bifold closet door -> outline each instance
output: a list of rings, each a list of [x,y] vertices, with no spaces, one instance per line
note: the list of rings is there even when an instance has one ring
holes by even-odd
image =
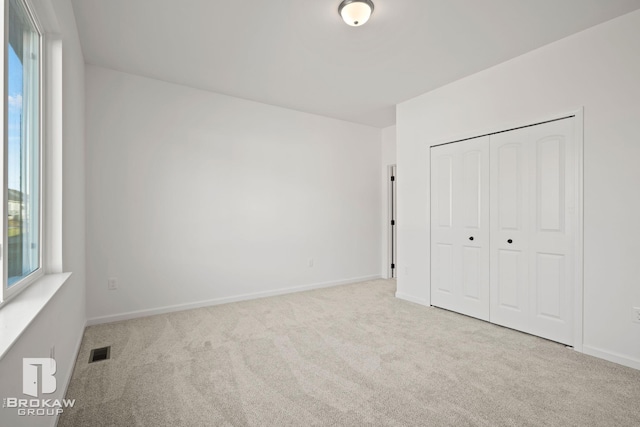
[[[431,154],[431,304],[440,307],[485,320],[489,320],[489,141],[488,136],[461,142],[432,147]]]
[[[490,136],[491,192],[490,293],[491,297],[490,322],[506,326],[569,345],[573,344],[573,281],[574,263],[573,248],[575,229],[574,210],[575,180],[573,119],[569,118]]]

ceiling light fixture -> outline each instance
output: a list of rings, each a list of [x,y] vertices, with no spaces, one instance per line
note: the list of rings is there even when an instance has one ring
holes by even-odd
[[[338,11],[345,23],[351,26],[360,26],[365,24],[369,19],[374,9],[374,3],[370,0],[343,0],[339,6]]]

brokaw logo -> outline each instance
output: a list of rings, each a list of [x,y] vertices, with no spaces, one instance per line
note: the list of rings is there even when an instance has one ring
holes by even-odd
[[[57,365],[55,360],[50,358],[23,358],[23,394],[35,397],[38,397],[38,382],[39,384],[38,365],[41,369],[41,389],[43,394],[49,394],[55,392],[57,385],[55,375]]]
[[[75,399],[36,399],[40,394],[50,394],[55,392],[57,385],[55,376],[56,370],[56,363],[54,359],[50,358],[23,358],[23,393],[28,396],[37,397],[35,399],[21,399],[13,397],[3,399],[3,408],[17,408],[18,415],[23,416],[40,416],[59,415],[63,412],[64,408],[73,407],[75,403]]]

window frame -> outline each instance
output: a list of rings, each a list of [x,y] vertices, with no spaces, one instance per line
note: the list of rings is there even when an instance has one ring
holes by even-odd
[[[2,220],[0,256],[1,258],[2,292],[0,292],[0,307],[20,293],[44,275],[44,238],[45,234],[44,227],[44,205],[45,201],[44,192],[44,153],[45,105],[46,82],[45,75],[46,54],[45,49],[45,33],[32,5],[30,0],[13,0],[21,3],[38,36],[39,61],[38,66],[38,156],[39,187],[38,192],[38,268],[9,287],[8,282],[8,154],[8,80],[9,31],[8,27],[9,11],[9,0],[3,0],[2,18],[3,28],[3,39],[0,51],[2,55],[2,133],[3,141],[1,166],[2,170],[2,204],[0,208],[0,213]]]

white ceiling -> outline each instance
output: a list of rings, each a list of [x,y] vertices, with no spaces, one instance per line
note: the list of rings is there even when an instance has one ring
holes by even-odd
[[[639,8],[640,0],[374,0],[375,9],[370,21],[362,27],[348,27],[337,14],[338,0],[72,0],[86,63],[261,102],[378,127],[394,125],[396,104],[594,25]]]

